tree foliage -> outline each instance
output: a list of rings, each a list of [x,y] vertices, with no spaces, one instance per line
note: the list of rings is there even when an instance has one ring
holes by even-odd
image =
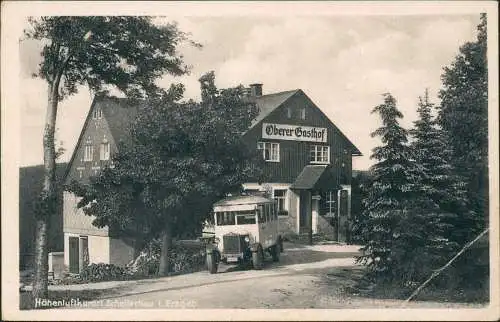
[[[35,274],[33,292],[33,299],[48,297],[48,276],[47,229],[50,216],[53,215],[53,202],[56,189],[55,174],[55,160],[57,156],[54,141],[58,104],[62,100],[78,92],[81,85],[85,85],[95,93],[107,92],[111,87],[134,99],[156,94],[160,97],[167,93],[156,86],[155,80],[164,74],[181,75],[187,72],[187,67],[183,63],[183,59],[176,51],[178,44],[186,39],[186,35],[177,29],[176,24],[169,24],[160,27],[152,23],[152,17],[88,16],[49,16],[28,19],[30,26],[25,32],[25,38],[38,40],[42,47],[41,52],[42,60],[37,71],[33,76],[43,78],[48,84],[47,109],[43,141],[44,159],[44,183],[36,225],[37,234],[35,252]]]
[[[367,186],[367,196],[364,200],[364,210],[365,224],[362,230],[362,234],[366,244],[363,249],[365,254],[357,259],[367,264],[374,276],[392,279],[395,267],[400,263],[395,262],[395,244],[401,235],[400,224],[403,218],[408,215],[408,203],[417,193],[418,188],[417,184],[420,173],[418,167],[412,159],[411,151],[407,143],[408,131],[399,125],[398,119],[404,117],[397,107],[395,98],[390,94],[384,94],[384,102],[374,108],[372,112],[380,115],[382,122],[382,126],[373,132],[371,136],[379,136],[383,145],[374,148],[371,158],[378,161],[370,169],[370,176],[371,180]]]
[[[201,226],[209,214],[213,203],[227,193],[241,190],[241,184],[250,178],[259,175],[259,156],[253,147],[248,146],[243,143],[241,134],[246,131],[257,114],[257,106],[242,99],[243,93],[241,88],[218,90],[215,86],[214,73],[208,73],[200,79],[202,90],[202,102],[187,101],[183,103],[163,99],[143,106],[139,111],[138,117],[130,131],[131,139],[120,146],[118,155],[114,159],[114,168],[107,168],[86,187],[75,183],[70,189],[83,198],[78,206],[83,207],[86,214],[95,216],[94,224],[100,227],[105,226],[114,227],[121,231],[127,231],[127,227],[140,228],[139,232],[148,231],[146,238],[155,237],[168,227],[174,237],[200,230]]]
[[[443,87],[439,94],[441,101],[439,108],[438,122],[447,135],[447,142],[451,148],[453,165],[458,173],[466,179],[470,208],[475,211],[478,217],[478,224],[470,228],[470,236],[477,235],[487,223],[488,217],[488,79],[487,56],[487,34],[486,15],[482,13],[478,31],[477,41],[468,42],[461,46],[459,53],[449,67],[445,67],[442,76]]]
[[[182,42],[187,40],[186,35],[173,24],[158,26],[152,23],[152,18],[143,16],[83,16],[79,17],[69,16],[49,16],[51,17],[30,18],[31,28],[25,32],[27,38],[39,40],[43,45],[41,54],[43,59],[35,76],[44,79],[50,84],[62,83],[56,96],[60,100],[78,92],[79,85],[86,85],[95,92],[101,92],[106,85],[112,85],[129,97],[145,97],[146,93],[155,93],[159,90],[154,81],[163,74],[181,75],[187,72],[188,67],[184,65],[182,57],[176,51],[177,46]]]
[[[398,120],[404,116],[397,108],[395,99],[389,94],[385,94],[384,103],[375,107],[373,111],[381,114],[382,126],[373,132],[372,136],[380,136],[383,145],[375,148],[372,157],[378,161],[370,170],[370,177],[368,182],[364,184],[365,195],[364,204],[364,212],[359,223],[365,245],[365,254],[357,259],[370,267],[369,276],[379,281],[399,283],[404,286],[421,280],[430,274],[431,270],[447,259],[455,244],[448,239],[452,227],[450,219],[454,216],[441,209],[436,199],[443,195],[435,183],[445,179],[433,174],[436,156],[427,155],[436,148],[435,143],[439,138],[432,124],[428,100],[421,102],[419,108],[420,119],[416,123],[417,128],[411,132],[417,137],[412,145],[408,143],[409,131],[401,127]]]
[[[410,131],[414,139],[412,146],[414,158],[423,169],[421,181],[423,193],[440,208],[440,224],[447,227],[438,226],[444,229],[444,236],[457,245],[461,245],[469,240],[471,228],[478,225],[474,220],[474,212],[468,209],[468,204],[465,179],[459,175],[453,164],[453,150],[449,143],[447,132],[443,131],[438,125],[432,114],[434,106],[429,100],[427,89],[424,97],[419,97],[418,111],[419,119],[414,122],[414,128]]]

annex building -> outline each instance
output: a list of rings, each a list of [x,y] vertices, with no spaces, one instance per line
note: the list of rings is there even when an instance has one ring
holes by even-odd
[[[339,241],[346,241],[349,234],[349,219],[351,215],[351,195],[352,157],[362,155],[353,144],[313,102],[301,89],[262,95],[262,84],[252,84],[248,89],[247,98],[259,107],[259,114],[243,137],[245,143],[261,151],[265,161],[264,172],[267,179],[266,183],[248,182],[243,185],[248,193],[267,193],[278,201],[280,233],[300,234],[305,232],[312,217],[312,233],[324,233]],[[112,157],[118,150],[119,140],[128,140],[128,127],[137,114],[137,107],[128,105],[127,99],[96,97],[93,101],[65,175],[64,182],[68,183],[74,180],[85,182],[104,167],[113,166]],[[92,218],[83,214],[82,210],[77,208],[78,198],[70,193],[64,191],[63,201],[64,265],[77,274],[86,263],[109,263],[123,266],[135,258],[137,251],[133,239],[126,238],[107,228],[97,228],[92,225]]]

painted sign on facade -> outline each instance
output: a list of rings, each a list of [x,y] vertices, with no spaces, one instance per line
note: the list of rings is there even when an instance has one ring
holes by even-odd
[[[314,127],[298,125],[275,124],[269,123],[262,123],[262,138],[284,140],[301,141],[320,142],[327,143],[327,128]]]

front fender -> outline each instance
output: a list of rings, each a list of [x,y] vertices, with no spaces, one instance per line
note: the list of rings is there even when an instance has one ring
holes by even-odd
[[[215,252],[219,253],[217,246],[218,245],[212,244],[207,244],[206,248],[206,252],[207,254],[211,254]]]
[[[261,247],[260,243],[254,243],[250,245],[250,250],[253,252],[257,252],[258,248]]]

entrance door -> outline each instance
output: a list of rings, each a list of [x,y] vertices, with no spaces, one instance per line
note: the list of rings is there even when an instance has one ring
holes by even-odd
[[[311,213],[311,199],[310,192],[308,191],[300,191],[300,204],[299,219],[300,227],[299,231],[300,233],[304,233],[308,232],[308,215],[310,211]]]
[[[339,212],[338,231],[339,241],[343,242],[347,242],[348,224],[348,191],[346,190],[342,190],[340,191],[339,202]]]
[[[69,237],[69,269],[70,273],[75,273],[75,274],[79,273],[79,263],[80,259],[79,252],[79,238],[77,237]]]
[[[84,236],[85,237],[80,237],[81,246],[80,259],[80,263],[82,263],[82,268],[88,266],[89,262],[88,237]]]

